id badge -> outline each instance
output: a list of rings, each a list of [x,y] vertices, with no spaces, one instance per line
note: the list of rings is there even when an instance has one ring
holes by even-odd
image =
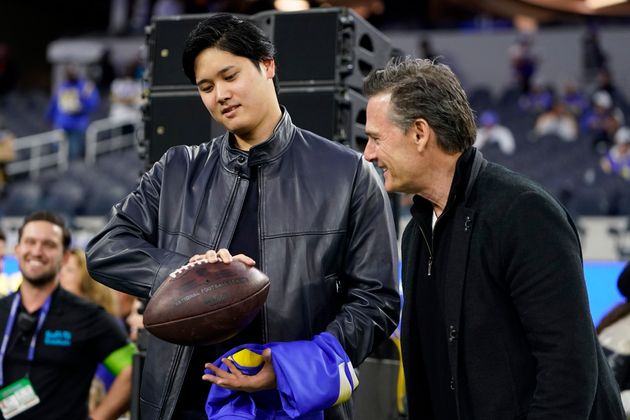
[[[38,404],[40,401],[33,388],[31,382],[28,378],[23,378],[1,389],[0,390],[0,409],[5,419],[9,419]]]

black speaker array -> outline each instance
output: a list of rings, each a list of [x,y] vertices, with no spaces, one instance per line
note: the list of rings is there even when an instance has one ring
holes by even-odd
[[[374,68],[383,66],[393,53],[390,41],[381,33],[353,11],[345,8],[323,8],[300,12],[283,12],[267,11],[249,17],[263,29],[277,48],[276,64],[280,90],[279,95],[280,103],[287,108],[295,124],[332,140],[340,142],[361,151],[365,145],[366,139],[364,132],[366,100],[361,91],[362,79]],[[148,101],[145,111],[145,132],[149,163],[156,162],[169,147],[179,144],[199,144],[225,132],[224,128],[214,122],[203,105],[194,86],[186,78],[181,67],[181,55],[185,38],[198,22],[211,15],[184,15],[155,18],[147,31],[149,62],[147,76],[149,87]]]
[[[145,138],[146,161],[149,166],[158,159],[172,146],[183,144],[199,144],[219,135],[226,131],[212,119],[203,104],[196,89],[185,76],[181,63],[183,44],[188,34],[206,15],[182,15],[156,18],[147,29],[148,64],[146,75],[148,86],[148,100],[144,108]]]
[[[391,56],[392,48],[390,41],[380,32],[349,8],[321,8],[302,12],[262,12],[252,17],[274,42],[277,50],[277,68],[280,90],[280,102],[287,107],[296,125],[310,130],[330,139],[362,151],[366,141],[364,132],[366,100],[361,92],[363,78],[375,67],[382,67]]]

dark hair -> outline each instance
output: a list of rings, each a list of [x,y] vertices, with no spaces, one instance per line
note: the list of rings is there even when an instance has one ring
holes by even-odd
[[[626,302],[621,303],[616,306],[607,313],[606,313],[597,326],[596,331],[598,334],[606,328],[621,319],[630,314],[630,261],[629,261],[618,277],[617,286],[620,293],[626,298]]]
[[[56,214],[49,211],[36,211],[25,217],[23,222],[18,231],[18,243],[21,239],[24,227],[29,223],[35,221],[46,221],[58,226],[62,229],[62,243],[64,251],[68,249],[71,241],[71,232],[66,226],[63,218]]]
[[[4,232],[0,229],[0,241],[6,241],[6,236]]]
[[[389,117],[392,122],[406,132],[417,118],[425,119],[436,133],[439,147],[449,153],[462,152],[474,143],[476,136],[476,127],[474,115],[461,84],[448,66],[429,60],[409,57],[403,58],[398,57],[390,60],[384,69],[374,70],[365,78],[363,85],[364,93],[368,98],[382,93],[391,93],[391,111]]]
[[[219,13],[212,16],[198,23],[196,27],[192,30],[186,39],[182,56],[182,62],[184,73],[194,86],[196,82],[194,66],[195,60],[202,51],[208,48],[215,48],[232,54],[250,59],[257,69],[261,60],[274,59],[275,55],[275,47],[263,31],[250,20],[241,18],[230,14]],[[277,83],[274,77],[274,86]]]
[[[628,261],[622,271],[619,275],[617,282],[617,287],[619,291],[626,299],[626,300],[630,300],[630,261]]]

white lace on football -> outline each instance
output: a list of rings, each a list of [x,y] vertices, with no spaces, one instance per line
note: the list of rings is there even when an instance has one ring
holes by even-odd
[[[189,263],[183,266],[182,266],[170,274],[169,277],[174,278],[175,278],[179,275],[195,266],[205,263],[206,263],[210,262],[206,259],[201,259],[194,262]]]

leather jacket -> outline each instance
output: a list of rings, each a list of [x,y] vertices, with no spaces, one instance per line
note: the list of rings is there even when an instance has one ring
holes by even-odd
[[[286,110],[270,138],[246,153],[231,147],[228,133],[200,146],[174,146],[143,176],[137,189],[113,207],[111,221],[88,243],[87,251],[89,272],[94,278],[112,288],[148,299],[170,273],[187,262],[191,256],[211,249],[228,248],[247,192],[249,171],[257,171],[259,192],[258,237],[260,253],[257,265],[271,280],[270,291],[262,312],[263,336],[265,342],[306,340],[323,331],[331,332],[339,341],[355,366],[359,365],[378,344],[392,333],[399,319],[399,296],[396,279],[397,256],[395,233],[389,202],[374,167],[355,151],[294,126]],[[144,365],[140,396],[141,418],[146,419],[171,419],[192,353],[192,347],[173,345],[151,336]],[[347,407],[339,406],[325,411],[328,419],[352,418]]]

